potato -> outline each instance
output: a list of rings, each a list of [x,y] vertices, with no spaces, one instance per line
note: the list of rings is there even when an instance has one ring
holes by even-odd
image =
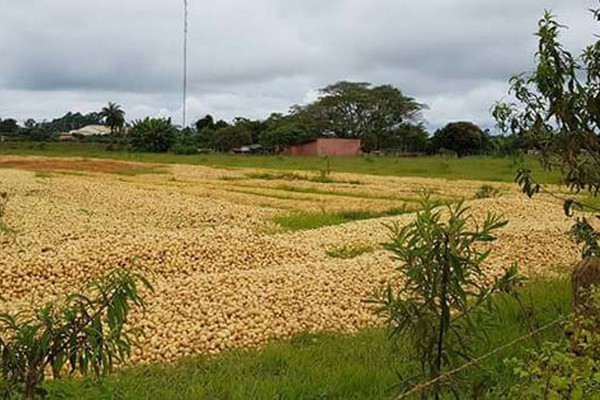
[[[362,221],[308,231],[277,233],[270,217],[286,212],[278,208],[315,211],[353,208],[386,209],[400,201],[391,198],[417,198],[419,188],[429,188],[450,197],[472,196],[482,182],[362,176],[339,174],[339,179],[359,180],[361,185],[332,185],[309,182],[242,180],[248,171],[230,171],[191,166],[170,166],[167,174],[126,177],[105,174],[57,175],[41,181],[32,172],[0,169],[0,189],[11,194],[3,221],[17,233],[0,233],[0,274],[0,295],[9,301],[0,304],[0,311],[14,311],[57,299],[116,266],[138,269],[154,283],[155,293],[144,291],[147,307],[146,314],[134,313],[128,324],[144,329],[140,350],[134,350],[133,363],[172,362],[183,356],[203,353],[214,354],[227,349],[258,346],[305,331],[328,331],[351,332],[380,323],[363,300],[394,278],[398,266],[380,244],[390,239],[383,222],[409,223],[414,215]],[[556,265],[571,265],[579,258],[579,250],[566,239],[570,221],[563,217],[561,204],[543,196],[534,201],[527,200],[511,185],[498,184],[505,193],[502,197],[469,202],[473,213],[481,219],[489,209],[509,217],[510,225],[499,232],[499,240],[491,245],[493,252],[487,267],[490,280],[515,260],[525,273],[554,274]],[[327,257],[326,250],[353,243],[372,245],[377,250],[354,259],[345,260]],[[282,195],[281,184],[333,192],[337,194],[295,193],[288,199],[267,196]],[[222,180],[223,175],[242,179]]]

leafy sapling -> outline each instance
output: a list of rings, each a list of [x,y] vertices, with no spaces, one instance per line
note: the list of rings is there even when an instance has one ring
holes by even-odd
[[[501,277],[489,282],[484,264],[490,254],[490,250],[480,250],[482,246],[495,240],[494,232],[505,226],[508,222],[489,213],[480,227],[462,203],[446,206],[447,215],[426,197],[422,204],[422,211],[418,212],[414,222],[403,227],[396,225],[389,226],[393,241],[387,248],[393,252],[398,264],[398,283],[391,285],[374,300],[377,313],[385,318],[391,330],[392,337],[409,341],[409,348],[415,352],[420,364],[422,376],[428,379],[435,379],[443,373],[445,367],[460,359],[470,359],[470,343],[478,333],[484,334],[490,324],[484,323],[493,312],[492,296],[497,292],[508,291],[519,282],[516,265],[510,266]],[[436,399],[440,397],[442,390],[440,384],[433,387],[433,393]]]
[[[116,363],[124,363],[130,356],[132,346],[140,332],[126,329],[125,324],[133,307],[144,308],[145,304],[138,290],[142,287],[152,291],[151,284],[143,277],[123,269],[117,269],[94,281],[88,286],[90,295],[76,294],[68,295],[62,305],[51,303],[31,312],[7,313],[0,315],[0,398],[12,398],[20,395],[27,400],[45,396],[44,381],[49,373],[56,381],[62,378],[64,372],[71,374],[78,372],[85,375],[90,373],[97,377],[109,374]]]

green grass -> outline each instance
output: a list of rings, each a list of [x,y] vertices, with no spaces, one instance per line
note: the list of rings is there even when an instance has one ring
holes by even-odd
[[[43,179],[49,179],[53,177],[53,175],[51,172],[45,171],[37,171],[34,173],[34,177],[36,178]]]
[[[283,191],[300,193],[347,197],[365,199],[388,200],[394,200],[406,202],[419,202],[420,198],[404,198],[396,196],[384,196],[363,192],[341,192],[333,190],[329,190],[316,188],[296,186],[286,185],[277,185],[274,189]]]
[[[113,173],[117,175],[128,176],[151,175],[161,175],[168,174],[168,172],[161,168],[153,168],[138,167],[134,168],[126,168],[117,170]]]
[[[181,361],[173,365],[139,366],[122,371],[96,384],[88,380],[69,380],[49,385],[51,398],[94,399],[270,399],[391,399],[397,396],[399,379],[415,375],[419,365],[406,359],[411,356],[406,346],[392,347],[384,329],[372,329],[350,336],[331,334],[303,334],[291,340],[271,344],[259,350],[232,351],[216,357],[197,357]],[[501,398],[501,392],[513,386],[514,378],[503,360],[514,356],[523,356],[525,351],[533,348],[533,342],[528,340],[507,350],[488,360],[479,368],[471,368],[460,376],[461,380],[453,383],[462,398],[472,398],[471,387],[480,385],[486,389],[485,398]],[[534,305],[534,315],[540,326],[570,312],[570,285],[565,281],[535,281],[526,287],[521,294],[525,301]],[[481,355],[528,332],[523,316],[515,302],[502,297],[496,300],[498,311],[487,342],[481,341],[473,347],[473,354]],[[562,329],[555,327],[543,333],[541,340],[557,340],[563,337]]]
[[[481,199],[498,197],[500,194],[500,190],[490,185],[484,184],[476,192],[474,197],[477,199]]]
[[[319,175],[311,176],[294,173],[285,172],[281,173],[273,173],[264,172],[260,173],[250,173],[245,175],[250,179],[265,180],[273,180],[304,181],[320,183],[346,184],[351,185],[361,185],[362,182],[355,180],[342,180],[330,178]]]
[[[543,170],[537,160],[533,157],[527,158],[521,163],[509,158],[497,158],[480,156],[457,159],[438,157],[404,158],[378,157],[329,158],[331,172],[345,172],[363,174],[419,177],[435,177],[451,179],[462,179],[513,182],[518,168],[526,167],[532,170],[536,179],[542,183],[558,183],[558,175]],[[107,152],[105,144],[67,143],[48,143],[42,148],[36,143],[23,143],[5,142],[0,144],[0,155],[40,155],[47,156],[104,158],[131,161],[158,163],[175,163],[199,165],[226,168],[261,168],[279,170],[305,170],[317,173],[327,166],[325,159],[305,157],[266,156],[245,156],[221,154],[197,155],[187,155],[116,152]]]
[[[308,177],[295,173],[288,173],[284,172],[280,173],[260,172],[255,173],[249,173],[245,176],[250,179],[263,180],[287,180],[291,181],[300,180],[308,180]]]
[[[325,212],[299,212],[281,216],[274,217],[272,220],[286,230],[296,231],[316,229],[327,226],[333,226],[355,221],[400,215],[415,211],[406,207],[404,208],[395,208],[379,212],[371,211],[363,211],[359,210],[355,211]]]
[[[0,219],[0,233],[8,234],[10,235],[14,235],[16,232],[16,230],[15,230]]]
[[[371,253],[375,251],[375,247],[370,245],[364,244],[351,244],[345,245],[341,247],[332,249],[325,252],[329,257],[343,259],[351,259],[355,258],[364,254]]]
[[[396,196],[385,196],[362,192],[342,192],[334,190],[329,190],[316,188],[286,185],[280,185],[273,187],[254,186],[242,183],[231,185],[234,188],[228,188],[223,190],[237,193],[241,193],[264,197],[294,200],[317,201],[319,200],[312,197],[291,196],[289,193],[304,194],[311,194],[327,196],[343,197],[364,199],[385,200],[389,200],[400,201],[410,203],[416,203],[420,202],[420,198],[408,198]],[[280,194],[274,194],[273,192],[283,192]],[[237,179],[233,180],[226,179],[230,181],[240,181]],[[265,192],[260,190],[268,190],[269,192]]]
[[[244,189],[227,188],[222,190],[233,193],[237,193],[255,196],[273,199],[286,200],[306,201],[311,202],[319,202],[319,199],[312,197],[304,196],[306,197],[298,196],[292,196],[283,192],[281,194],[275,193],[271,193],[263,192],[259,190],[255,190],[251,187],[241,186],[239,187]]]

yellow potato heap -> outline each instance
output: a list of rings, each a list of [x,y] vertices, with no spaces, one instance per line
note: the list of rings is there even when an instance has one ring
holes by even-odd
[[[15,232],[0,233],[0,274],[0,295],[9,301],[0,306],[0,311],[13,310],[49,301],[116,266],[134,266],[146,272],[155,286],[155,295],[147,294],[148,309],[144,316],[135,315],[130,324],[143,328],[142,348],[134,353],[133,362],[163,362],[198,353],[214,353],[226,349],[261,345],[270,340],[306,331],[326,330],[349,332],[379,323],[363,301],[393,276],[395,265],[386,251],[380,250],[348,260],[328,257],[325,251],[353,243],[378,246],[389,238],[383,222],[409,223],[413,215],[363,221],[309,231],[274,233],[270,218],[285,211],[278,209],[301,210],[305,203],[327,204],[328,209],[355,207],[378,207],[395,201],[387,199],[347,197],[348,193],[369,193],[376,197],[415,197],[420,188],[429,188],[446,197],[472,196],[481,183],[422,179],[374,177],[339,174],[340,179],[358,179],[363,183],[355,187],[304,182],[284,182],[288,185],[338,191],[340,195],[301,194],[312,199],[300,201],[232,192],[242,183],[260,191],[275,188],[282,182],[240,180],[248,171],[229,171],[187,166],[173,166],[166,175],[130,176],[91,174],[77,176],[56,174],[48,179],[36,178],[32,172],[0,169],[0,190],[8,191],[11,195],[4,220]],[[516,193],[511,185],[498,185],[505,193],[504,197],[470,202],[472,212],[481,219],[488,210],[504,214],[511,224],[501,232],[488,266],[490,277],[501,273],[503,268],[517,260],[525,273],[551,274],[556,266],[573,264],[579,256],[578,249],[565,239],[569,224],[558,203],[542,198],[531,201]]]

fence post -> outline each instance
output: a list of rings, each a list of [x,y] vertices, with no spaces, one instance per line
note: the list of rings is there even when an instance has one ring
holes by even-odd
[[[585,296],[587,291],[593,286],[600,286],[600,258],[596,257],[588,257],[581,261],[575,268],[572,275],[572,287],[573,311],[576,313],[585,312],[585,306],[582,307],[582,300]]]

